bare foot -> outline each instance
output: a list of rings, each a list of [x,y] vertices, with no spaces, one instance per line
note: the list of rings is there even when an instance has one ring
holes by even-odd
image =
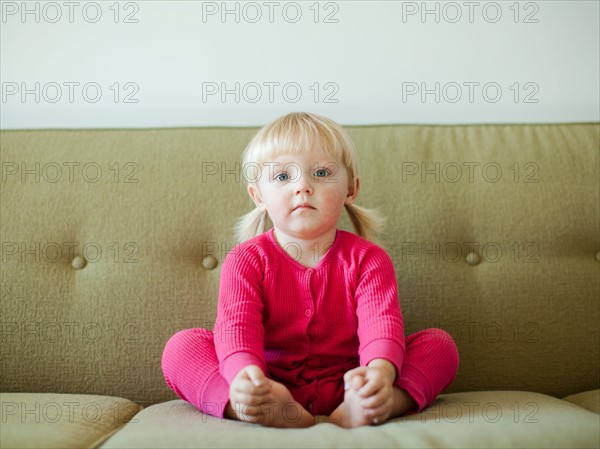
[[[351,384],[344,394],[344,400],[336,410],[329,417],[328,422],[347,428],[357,427],[371,424],[370,418],[365,415],[365,411],[361,404],[362,398],[358,395],[357,390],[366,382],[363,376],[355,376],[352,380]]]
[[[272,400],[258,405],[243,404],[238,402],[233,406],[228,402],[225,413],[228,417],[242,421],[260,424],[267,427],[290,428],[296,428],[309,427],[315,424],[315,419],[310,413],[295,400],[287,388],[282,384],[271,380],[271,390]]]

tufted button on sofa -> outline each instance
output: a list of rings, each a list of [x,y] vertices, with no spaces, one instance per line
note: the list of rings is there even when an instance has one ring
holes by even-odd
[[[203,267],[208,270],[211,270],[217,267],[218,263],[218,261],[214,256],[210,255],[204,258],[202,262]]]
[[[76,256],[72,261],[71,266],[76,270],[80,270],[84,268],[86,266],[87,262],[84,258],[80,256]]]
[[[386,232],[379,238],[395,264],[406,335],[434,326],[446,330],[457,344],[461,361],[456,379],[427,410],[376,426],[344,430],[317,416],[319,423],[310,429],[283,430],[209,417],[178,398],[164,382],[160,359],[167,340],[180,329],[214,326],[220,271],[227,252],[236,247],[231,226],[252,204],[245,191],[239,156],[258,128],[215,128],[1,131],[0,233],[1,243],[0,446],[81,448],[266,447],[599,447],[600,275],[600,125],[572,124],[435,126],[392,125],[347,127],[360,155],[361,191],[356,204],[379,208],[388,218]],[[345,214],[338,226],[353,230]]]

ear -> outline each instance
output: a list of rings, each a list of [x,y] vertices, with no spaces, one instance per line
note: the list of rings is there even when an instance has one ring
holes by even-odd
[[[257,186],[253,184],[249,184],[247,188],[248,193],[251,198],[256,206],[256,207],[262,211],[266,211],[266,207],[262,199],[262,197],[259,190]]]
[[[358,176],[355,181],[354,186],[350,187],[347,196],[344,202],[345,205],[348,205],[353,204],[357,197],[360,189],[360,179]]]

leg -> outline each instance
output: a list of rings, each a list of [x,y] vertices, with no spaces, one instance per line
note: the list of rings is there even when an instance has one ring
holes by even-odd
[[[190,403],[203,412],[218,417],[223,417],[225,408],[229,398],[229,386],[219,372],[219,365],[215,350],[212,332],[201,328],[182,330],[172,336],[165,346],[162,357],[162,368],[167,385],[182,399]]]
[[[229,398],[230,392],[229,385],[219,372],[219,365],[214,346],[213,333],[205,329],[197,328],[179,331],[168,342],[162,355],[162,369],[167,384],[179,397],[193,405],[203,412],[218,417],[225,417],[275,427],[307,427],[314,424],[314,417],[294,400],[288,389],[282,384],[272,381],[273,402],[257,406],[242,404],[230,404]]]
[[[392,414],[391,417],[417,413],[429,406],[443,390],[451,384],[457,375],[459,360],[457,348],[451,336],[443,329],[430,328],[410,335],[406,339],[406,353],[401,372],[396,382],[394,390],[400,390],[404,399],[408,396],[414,401],[409,408],[402,410],[406,405],[398,407],[399,414]]]
[[[428,329],[411,335],[406,340],[406,352],[403,366],[392,391],[391,400],[391,410],[388,419],[404,415],[417,413],[431,404],[442,390],[451,384],[455,377],[458,369],[458,353],[452,337],[441,329]],[[367,380],[361,375],[353,378],[351,387],[345,392],[344,401],[330,416],[328,421],[345,427],[354,427],[371,424],[380,424],[371,420],[373,409],[369,410],[364,408],[361,404],[361,398],[357,392]],[[390,407],[389,402],[385,407]]]

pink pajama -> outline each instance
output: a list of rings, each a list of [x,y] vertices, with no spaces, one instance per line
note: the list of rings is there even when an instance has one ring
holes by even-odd
[[[212,332],[201,327],[178,332],[167,342],[162,359],[162,369],[168,386],[182,399],[192,404],[204,413],[223,418],[225,407],[229,399],[229,385],[219,372],[219,364],[215,350]],[[407,414],[420,412],[434,401],[438,394],[451,384],[457,374],[458,366],[458,353],[452,337],[441,329],[431,328],[409,335],[406,339],[406,351],[403,364],[395,385],[407,391],[418,405],[417,409],[411,411]],[[346,371],[341,371],[335,375],[324,379],[319,379],[297,389],[292,385],[287,385],[295,400],[314,415],[330,415],[343,400],[343,376]]]
[[[405,337],[393,261],[382,248],[352,233],[338,229],[334,241],[324,256],[312,267],[303,266],[280,247],[271,230],[243,243],[227,254],[221,270],[217,315],[213,331],[199,328],[178,332],[169,340],[164,351],[162,365],[167,384],[182,398],[208,414],[222,417],[228,398],[229,385],[240,370],[251,364],[259,366],[267,376],[285,385],[297,401],[314,415],[329,415],[344,400],[343,375],[355,367],[366,366],[374,359],[385,359],[394,366],[398,375],[396,385],[409,393],[418,405],[417,412],[429,405],[441,391],[451,383],[457,374],[458,356],[456,347],[450,335],[439,329],[428,329]]]

